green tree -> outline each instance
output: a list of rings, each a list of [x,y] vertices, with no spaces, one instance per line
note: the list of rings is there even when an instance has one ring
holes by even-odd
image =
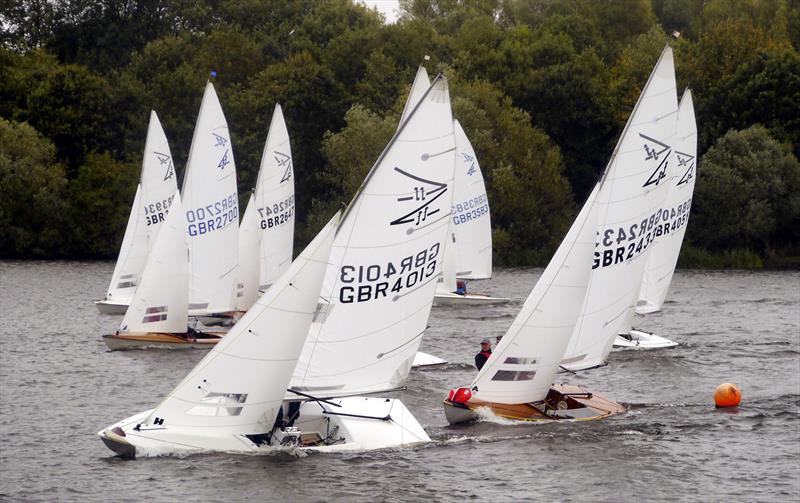
[[[741,131],[731,130],[716,142],[700,160],[694,199],[693,223],[689,227],[692,241],[708,248],[718,250],[746,248],[769,252],[779,247],[796,245],[800,232],[800,162],[787,148],[776,141],[763,126],[756,125]]]
[[[139,165],[131,163],[121,163],[114,160],[108,152],[88,154],[85,164],[80,166],[77,178],[69,183],[69,199],[71,207],[67,229],[72,240],[72,254],[79,256],[110,258],[116,256],[123,236],[136,189],[140,169]]]
[[[64,216],[67,208],[65,197],[67,183],[63,167],[56,162],[55,155],[56,151],[53,145],[28,124],[13,122],[0,118],[0,257],[50,257],[63,254],[62,246]]]

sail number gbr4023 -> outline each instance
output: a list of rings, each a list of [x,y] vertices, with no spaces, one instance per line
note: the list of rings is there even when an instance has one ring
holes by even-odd
[[[389,261],[381,264],[355,265],[345,264],[340,267],[339,281],[342,285],[339,289],[339,303],[365,302],[389,296],[393,297],[423,283],[437,274],[437,259],[441,247],[438,242],[429,247],[407,256],[398,261]]]

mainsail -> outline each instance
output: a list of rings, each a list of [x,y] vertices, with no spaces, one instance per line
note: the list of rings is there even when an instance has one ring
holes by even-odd
[[[667,293],[677,262],[689,218],[695,181],[697,145],[697,130],[691,93],[688,88],[684,93],[679,106],[678,117],[678,136],[675,149],[672,154],[674,170],[670,183],[669,193],[662,211],[663,232],[651,253],[646,266],[636,311],[637,313],[644,314],[660,311]]]
[[[454,124],[456,147],[456,164],[454,180],[454,197],[452,218],[457,245],[455,249],[456,254],[456,277],[467,279],[483,279],[490,278],[492,273],[492,236],[488,198],[482,174],[473,148],[459,122],[455,119]]]
[[[188,280],[189,270],[185,229],[185,221],[180,197],[176,190],[173,196],[170,210],[149,254],[139,283],[130,304],[120,325],[120,332],[153,332],[186,333],[188,314],[187,310]]]
[[[413,108],[371,170],[346,212],[339,227],[323,285],[318,315],[313,324],[292,380],[292,388],[321,396],[335,396],[383,391],[404,384],[427,324],[442,261],[443,246],[450,218],[455,148],[449,92],[446,80],[439,75]]]
[[[258,296],[259,266],[259,239],[261,231],[253,194],[251,194],[239,227],[239,267],[237,272],[236,297],[234,304],[235,308],[240,311],[247,311],[255,302]]]
[[[120,301],[130,300],[138,283],[149,252],[152,248],[170,206],[172,197],[177,189],[175,172],[168,143],[162,127],[155,111],[151,111],[146,142],[144,150],[141,175],[118,258],[107,294],[106,299]]]
[[[677,96],[672,49],[665,47],[627,123],[604,174],[597,197],[599,211],[596,232],[596,245],[588,290],[580,316],[562,364],[566,368],[576,370],[601,365],[605,362],[617,334],[627,330],[638,295],[644,269],[650,250],[657,237],[657,229],[663,226],[661,210],[669,188],[669,181],[671,152],[675,148],[677,117]]]
[[[398,124],[398,129],[401,127],[415,107],[420,101],[430,87],[430,80],[427,72],[424,66],[420,65],[411,88]]]
[[[271,431],[315,312],[323,277],[328,266],[328,261],[338,219],[338,213],[297,258],[288,269],[227,334],[194,368],[148,417],[144,424],[157,426],[163,424],[174,427],[186,427],[233,434],[259,434]],[[209,442],[214,442],[221,435],[209,435]],[[208,445],[208,449],[225,448],[215,445]]]
[[[259,288],[264,291],[288,268],[292,261],[295,220],[295,195],[293,167],[290,141],[280,104],[275,106],[263,154],[255,194],[256,219],[261,230],[259,262]]]
[[[189,294],[189,310],[198,313],[226,312],[232,310],[237,277],[238,259],[238,228],[239,216],[236,171],[227,123],[213,86],[209,81],[205,89],[188,159],[182,194],[187,224],[190,263]]]

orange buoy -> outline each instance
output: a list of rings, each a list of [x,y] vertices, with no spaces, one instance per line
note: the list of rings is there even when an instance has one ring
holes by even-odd
[[[715,404],[717,408],[726,407],[734,407],[739,405],[741,400],[741,392],[736,385],[729,383],[723,383],[716,388],[714,395]]]

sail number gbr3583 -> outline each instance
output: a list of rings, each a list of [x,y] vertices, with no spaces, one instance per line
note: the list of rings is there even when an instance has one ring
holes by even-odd
[[[339,289],[339,303],[365,302],[389,296],[393,297],[423,283],[437,274],[437,259],[441,245],[438,242],[429,247],[407,256],[398,261],[391,261],[379,264],[359,265],[344,264],[340,267],[339,281],[342,285]]]

